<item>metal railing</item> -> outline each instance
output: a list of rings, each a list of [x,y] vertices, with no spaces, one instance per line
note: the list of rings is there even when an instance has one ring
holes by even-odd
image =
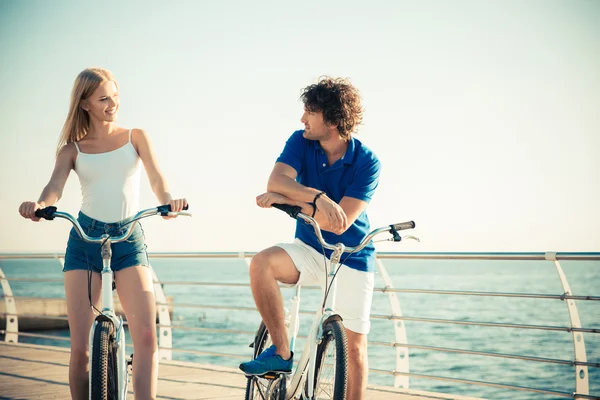
[[[410,378],[443,381],[538,393],[560,397],[594,399],[600,399],[600,397],[589,393],[588,368],[600,368],[600,362],[587,360],[584,334],[600,334],[600,328],[582,326],[575,301],[600,301],[600,297],[591,294],[579,295],[573,294],[559,261],[564,260],[600,261],[600,253],[409,253],[379,252],[376,266],[386,286],[375,288],[375,292],[388,296],[391,314],[371,314],[372,319],[392,321],[395,340],[391,342],[369,341],[370,346],[390,347],[396,349],[395,368],[391,370],[370,368],[371,373],[394,376],[394,386],[408,388]],[[386,259],[447,260],[544,260],[554,263],[564,293],[556,294],[524,293],[415,289],[395,289],[384,265]],[[565,301],[570,321],[570,326],[534,325],[403,316],[396,293],[462,296],[549,299]],[[498,383],[412,373],[409,370],[409,349],[469,355],[573,366],[575,378],[575,392],[565,392]],[[404,321],[533,330],[559,331],[571,334],[574,348],[574,359],[562,359],[432,346],[408,342]],[[247,357],[235,354],[176,348],[172,342],[172,330],[235,334],[252,336],[256,332],[230,329],[179,326],[171,324],[168,308],[184,308],[255,311],[255,307],[182,303],[168,303],[162,287],[166,285],[222,286],[227,287],[249,287],[248,283],[236,283],[180,281],[161,281],[154,275],[157,304],[160,359],[171,359],[172,352],[239,358]],[[0,267],[0,282],[4,291],[6,327],[0,334],[5,334],[5,342],[16,342],[19,335],[49,339],[70,340],[59,336],[18,332],[18,316],[26,316],[19,313],[8,281],[47,282],[63,282],[59,279],[17,278],[5,277]],[[152,253],[149,258],[243,259],[248,262],[255,253],[245,252],[223,252],[219,253]],[[0,261],[4,259],[56,259],[62,262],[63,254],[0,254]],[[67,317],[51,317],[26,313],[27,317],[39,318],[62,319]],[[40,300],[44,297],[21,297],[16,299]],[[310,310],[300,310],[302,314],[315,314]],[[318,289],[314,286],[307,289]]]

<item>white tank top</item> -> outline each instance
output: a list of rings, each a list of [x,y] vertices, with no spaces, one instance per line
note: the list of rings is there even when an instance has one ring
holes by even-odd
[[[75,164],[75,170],[80,180],[82,196],[82,202],[81,211],[89,217],[106,223],[117,222],[132,216],[138,211],[139,203],[141,161],[131,141],[131,129],[129,135],[129,140],[124,146],[112,151],[96,154],[82,153],[77,142],[74,143],[78,152]]]

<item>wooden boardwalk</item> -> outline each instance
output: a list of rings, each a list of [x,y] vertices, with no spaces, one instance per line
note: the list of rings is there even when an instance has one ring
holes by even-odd
[[[16,344],[0,342],[0,399],[69,399],[68,374],[69,350],[64,348],[24,344]],[[174,361],[162,361],[159,370],[158,399],[244,399],[246,379],[239,370],[220,366]],[[381,386],[370,386],[366,398],[370,400],[417,400],[421,399],[454,400],[474,400],[474,398],[410,390],[403,390]],[[127,397],[133,399],[133,392]]]

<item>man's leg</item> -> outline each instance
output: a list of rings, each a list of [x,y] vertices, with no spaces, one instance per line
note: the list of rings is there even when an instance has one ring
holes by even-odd
[[[287,360],[291,356],[287,334],[284,323],[284,312],[282,296],[277,282],[295,284],[299,278],[299,273],[287,252],[280,247],[271,247],[256,254],[251,261],[249,271],[251,288],[256,305],[269,332],[272,341],[282,359]]]
[[[365,398],[368,379],[368,368],[367,341],[367,335],[354,332],[346,329],[348,345],[348,375],[347,400],[361,400]]]

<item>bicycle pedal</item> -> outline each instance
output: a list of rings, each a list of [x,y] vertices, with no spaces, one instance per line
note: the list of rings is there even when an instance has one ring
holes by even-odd
[[[268,372],[262,375],[256,377],[258,377],[263,379],[272,380],[278,379],[280,376],[284,376],[289,375],[292,373],[276,372]]]

